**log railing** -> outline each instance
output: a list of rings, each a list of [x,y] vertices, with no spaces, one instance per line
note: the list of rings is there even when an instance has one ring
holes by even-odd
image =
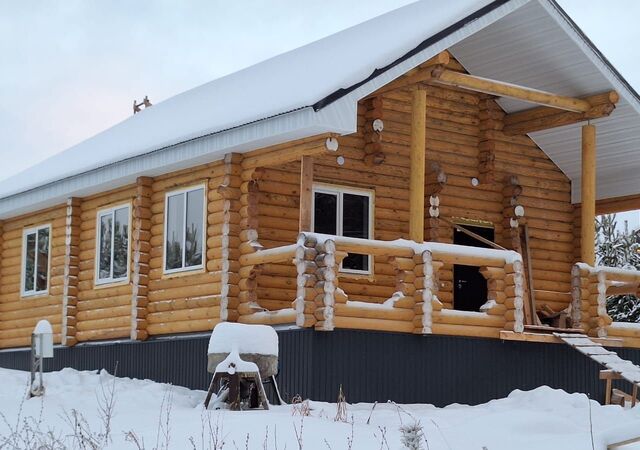
[[[582,263],[574,264],[572,272],[572,299],[571,318],[574,327],[578,325],[590,335],[596,337],[603,337],[612,336],[637,339],[640,345],[640,325],[637,327],[622,325],[613,322],[606,309],[606,300],[608,296],[628,294],[640,295],[640,271],[600,266],[595,267]]]
[[[291,262],[296,266],[296,298],[292,300],[292,307],[274,312],[267,311],[259,306],[259,300],[241,303],[239,307],[240,321],[247,323],[281,323],[295,321],[299,327],[314,327],[318,330],[330,331],[336,328],[370,329],[425,334],[432,333],[498,337],[500,329],[523,332],[522,263],[518,253],[507,250],[485,249],[442,243],[419,243],[403,240],[390,241],[370,240],[302,232],[295,244],[243,254],[240,259],[244,295],[240,299],[256,299],[257,278],[261,264]],[[348,253],[367,254],[376,257],[387,257],[396,274],[395,293],[381,304],[350,300],[348,293],[341,289],[339,268],[342,260]],[[438,271],[444,264],[461,264],[481,267],[481,272],[487,280],[489,297],[481,312],[468,313],[444,309],[438,298]]]

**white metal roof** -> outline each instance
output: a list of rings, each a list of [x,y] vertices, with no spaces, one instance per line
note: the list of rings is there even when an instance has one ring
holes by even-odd
[[[487,4],[491,0],[455,0],[446,2],[427,1],[411,4],[317,41],[200,86],[161,102],[81,143],[62,152],[0,183],[0,199],[86,172],[196,138],[224,131],[289,112],[296,112],[306,108],[338,89],[350,86],[366,78],[377,68],[388,64],[417,46],[423,40]],[[310,135],[324,131],[352,132],[354,128],[340,119],[332,120],[321,114],[289,114],[292,122],[286,131],[295,131],[295,136]],[[246,145],[241,149],[234,148],[240,143],[230,140],[212,152],[210,160],[218,159],[227,151],[241,151],[272,143],[274,137],[282,132],[283,121],[281,117],[279,123],[268,131],[266,136],[254,136],[251,131],[241,139]],[[291,139],[288,133],[275,141]],[[262,139],[269,136],[269,143]]]
[[[548,0],[457,0],[445,2],[430,0],[412,4],[313,43],[198,87],[160,103],[89,139],[5,181],[0,183],[0,219],[58,203],[70,196],[86,195],[132,182],[136,176],[158,174],[221,158],[225,153],[246,151],[263,146],[329,131],[344,134],[356,131],[356,101],[443,50],[452,47],[454,55],[473,73],[568,95],[581,95],[612,88],[621,92],[621,103],[611,118],[602,120],[598,138],[600,160],[606,160],[598,174],[600,198],[619,195],[620,183],[610,178],[605,168],[618,164],[619,155],[630,151],[615,151],[623,145],[622,130],[632,125],[627,142],[636,143],[638,116],[637,100],[614,75]],[[579,131],[573,126],[532,136],[573,181],[579,183]],[[503,102],[504,108],[511,112],[523,106],[513,102]],[[624,185],[624,193],[634,189]]]

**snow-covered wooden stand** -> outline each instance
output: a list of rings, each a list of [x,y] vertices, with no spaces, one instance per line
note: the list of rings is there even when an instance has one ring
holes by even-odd
[[[213,375],[205,401],[205,408],[209,407],[214,391],[218,391],[214,403],[216,409],[225,408],[233,410],[240,410],[260,408],[269,409],[262,379],[266,379],[274,386],[278,400],[280,397],[275,379],[278,369],[278,335],[272,327],[261,325],[250,325],[231,323],[221,323],[216,326],[211,335],[208,352],[208,369]]]
[[[31,341],[31,380],[29,393],[29,397],[40,396],[44,394],[43,369],[43,358],[53,358],[53,333],[51,324],[46,320],[40,320],[37,324],[33,331]]]

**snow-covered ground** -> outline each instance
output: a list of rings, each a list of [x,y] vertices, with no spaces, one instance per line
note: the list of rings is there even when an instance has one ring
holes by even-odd
[[[109,449],[167,449],[299,449],[298,435],[303,449],[402,449],[400,427],[420,423],[425,439],[420,448],[432,450],[446,449],[527,449],[592,449],[592,435],[595,449],[606,449],[606,444],[640,435],[640,408],[625,410],[617,406],[602,406],[581,394],[570,394],[544,386],[528,392],[515,391],[508,397],[477,406],[451,405],[442,409],[427,405],[361,404],[346,405],[347,422],[335,421],[337,406],[331,403],[309,402],[309,416],[301,416],[302,406],[277,406],[268,411],[231,412],[227,411],[204,411],[202,405],[205,393],[145,380],[115,378],[107,373],[81,372],[71,369],[45,374],[46,394],[42,397],[24,401],[29,374],[0,368],[0,410],[6,421],[0,417],[0,448],[25,448],[29,435],[38,429],[33,440],[50,430],[71,448],[82,448],[78,437],[84,433],[86,440],[99,435],[105,428],[99,409],[107,407],[113,397],[113,409]],[[3,447],[1,442],[11,435],[12,431],[19,430],[19,438]],[[111,386],[115,386],[115,394],[111,396]]]

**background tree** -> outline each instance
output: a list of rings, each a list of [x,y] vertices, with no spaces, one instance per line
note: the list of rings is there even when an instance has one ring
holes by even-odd
[[[597,264],[613,267],[640,270],[640,257],[637,231],[629,232],[626,226],[623,232],[617,230],[616,214],[599,216],[596,220],[596,254]],[[608,313],[614,321],[625,322],[640,322],[640,299],[634,295],[616,295],[607,298],[607,307]]]

